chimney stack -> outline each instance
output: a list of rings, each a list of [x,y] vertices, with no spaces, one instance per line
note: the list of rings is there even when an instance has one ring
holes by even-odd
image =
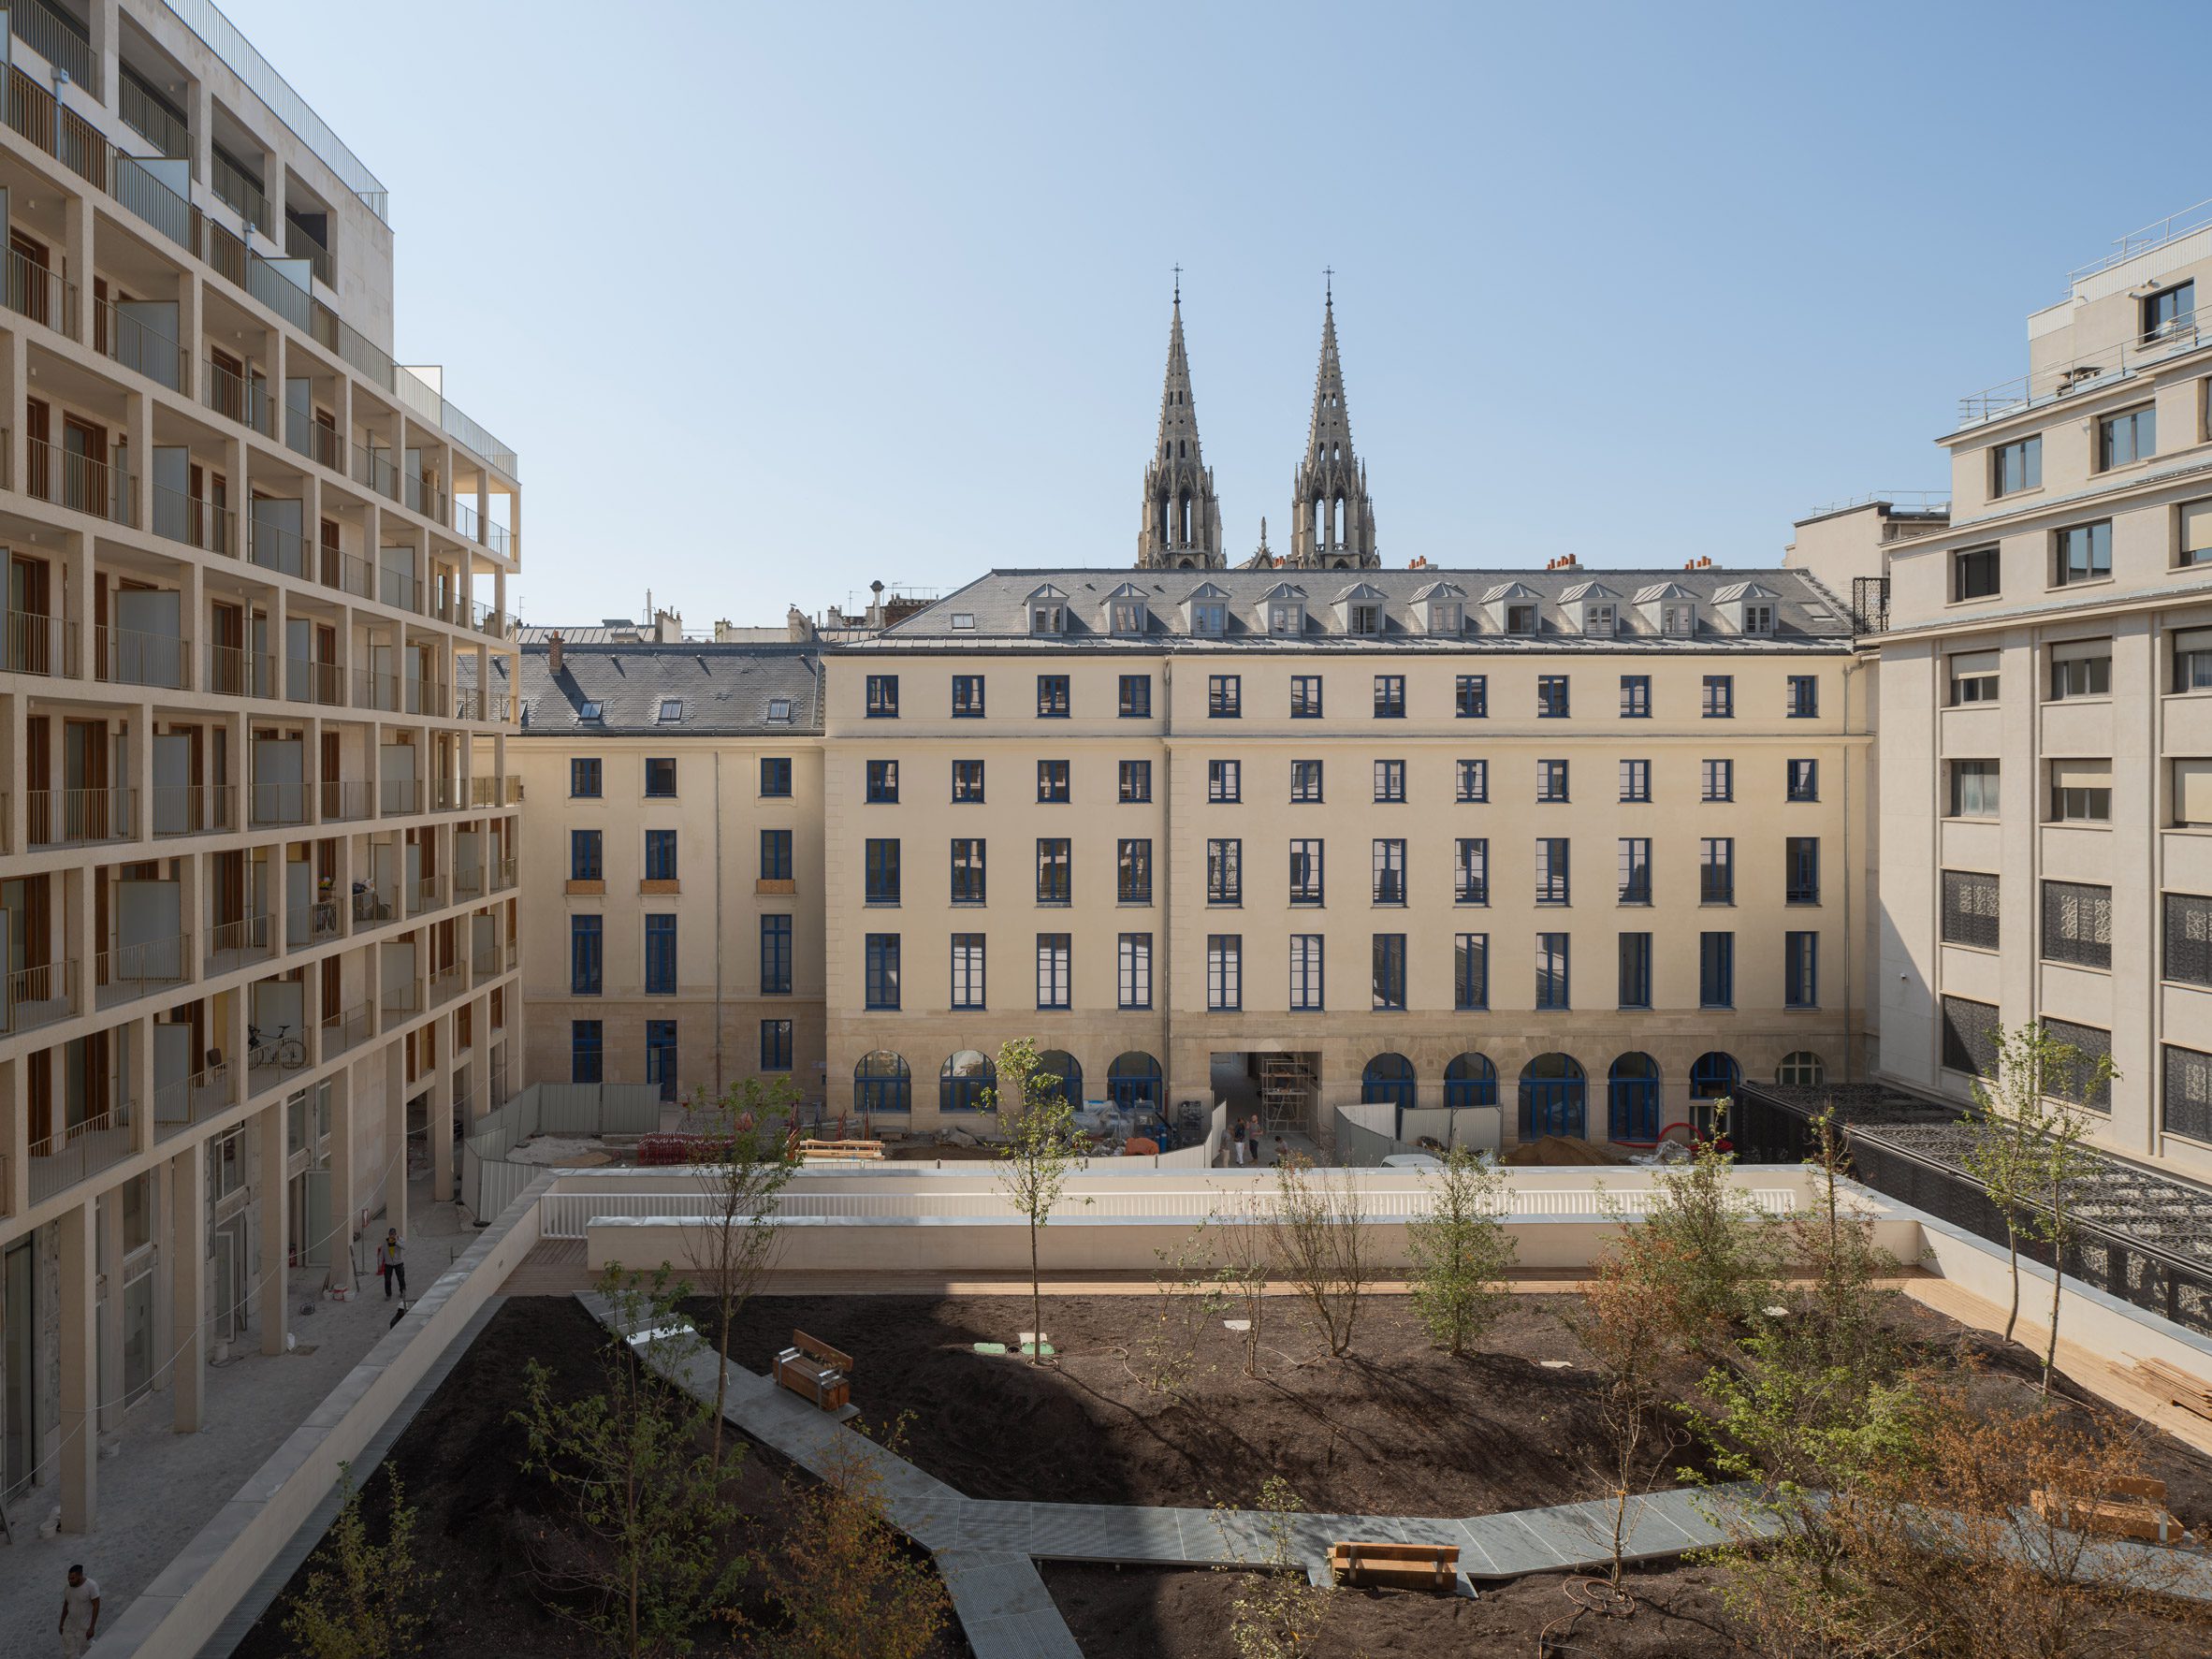
[[[563,648],[563,640],[560,632],[556,631],[550,634],[548,641],[548,662],[549,672],[557,677],[562,670]]]

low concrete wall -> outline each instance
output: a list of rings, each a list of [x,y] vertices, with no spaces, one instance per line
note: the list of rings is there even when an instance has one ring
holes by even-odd
[[[333,1487],[341,1463],[352,1461],[539,1239],[539,1201],[555,1180],[549,1173],[531,1185],[415,1303],[407,1317],[386,1334],[147,1588],[109,1624],[91,1650],[94,1659],[175,1659],[196,1652]]]

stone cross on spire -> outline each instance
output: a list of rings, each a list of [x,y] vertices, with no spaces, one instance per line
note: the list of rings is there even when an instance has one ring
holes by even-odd
[[[1378,567],[1372,504],[1353,445],[1333,317],[1332,269],[1326,272],[1324,326],[1305,457],[1295,473],[1293,489],[1291,565],[1301,568],[1345,569]]]
[[[1219,568],[1224,564],[1219,511],[1212,473],[1202,461],[1180,309],[1180,270],[1177,267],[1168,357],[1156,447],[1145,472],[1138,560],[1139,568]]]

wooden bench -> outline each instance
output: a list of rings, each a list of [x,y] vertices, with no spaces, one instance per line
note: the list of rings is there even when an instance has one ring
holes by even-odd
[[[2189,1535],[2166,1506],[2166,1484],[2161,1480],[2146,1477],[2115,1477],[2108,1481],[2105,1497],[2094,1499],[2073,1498],[2040,1488],[2030,1492],[2030,1506],[2037,1517],[2086,1533],[2162,1544],[2184,1542]]]
[[[1448,1594],[1455,1591],[1460,1550],[1456,1546],[1378,1542],[1340,1542],[1332,1546],[1328,1561],[1332,1584],[1343,1586],[1424,1590]]]
[[[879,1161],[884,1157],[882,1142],[878,1140],[822,1140],[807,1139],[800,1142],[799,1150],[803,1158],[840,1161]]]
[[[2212,1420],[2212,1390],[2200,1379],[2163,1361],[2156,1359],[2135,1359],[2130,1380],[2156,1394],[2163,1395],[2168,1403],[2207,1420]]]
[[[852,1358],[794,1328],[792,1346],[778,1354],[773,1372],[779,1385],[805,1397],[825,1411],[840,1411],[849,1404]]]

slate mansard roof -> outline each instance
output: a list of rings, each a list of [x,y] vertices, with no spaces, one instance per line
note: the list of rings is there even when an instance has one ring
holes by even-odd
[[[549,649],[527,645],[520,653],[521,736],[601,734],[633,736],[752,736],[819,734],[822,728],[819,652],[801,647],[722,646],[688,642],[682,644],[564,647],[560,674],[551,672]],[[503,677],[503,659],[493,659],[495,690]],[[586,720],[586,706],[599,704],[600,719]],[[789,704],[788,718],[776,718],[779,704]]]
[[[1850,648],[1853,633],[1848,607],[1807,572],[1793,569],[1639,571],[1569,567],[1532,571],[1415,569],[1395,571],[1042,569],[992,571],[874,638],[837,648],[840,653],[948,648],[1252,648],[1448,649],[1839,650]],[[1295,635],[1270,633],[1270,607],[1280,600],[1302,604],[1304,628]],[[1113,602],[1134,599],[1145,605],[1142,632],[1116,633],[1111,618]],[[1226,626],[1218,635],[1194,632],[1195,607],[1203,602],[1226,607]],[[1063,605],[1064,622],[1058,634],[1032,631],[1031,604]],[[1771,607],[1771,632],[1747,633],[1741,627],[1746,603]],[[1614,632],[1585,632],[1591,606],[1613,606]],[[1353,632],[1354,608],[1380,605],[1380,631]],[[1507,606],[1536,606],[1536,631],[1508,627]],[[1433,606],[1460,606],[1459,630],[1431,627]],[[1675,630],[1662,622],[1670,608],[1679,619]],[[1685,608],[1692,621],[1687,633],[1678,628]]]

